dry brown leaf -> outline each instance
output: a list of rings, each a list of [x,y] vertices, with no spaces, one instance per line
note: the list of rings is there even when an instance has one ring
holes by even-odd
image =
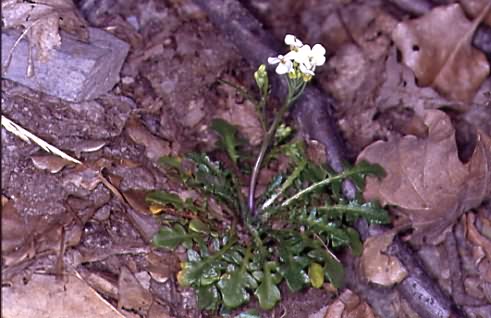
[[[152,134],[138,119],[131,117],[128,121],[126,127],[126,132],[130,139],[134,142],[141,145],[145,146],[145,153],[146,157],[153,161],[157,160],[163,156],[168,156],[171,152],[170,143]]]
[[[489,0],[459,0],[460,5],[462,6],[466,13],[467,13],[472,17],[474,17],[478,16],[489,2]],[[488,13],[484,19],[483,22],[490,26],[491,26],[491,13]]]
[[[122,266],[119,278],[119,293],[118,308],[124,308],[130,310],[142,311],[146,313],[149,309],[152,303],[152,295],[147,289],[143,288],[135,276],[130,271],[126,266]]]
[[[481,234],[474,224],[475,220],[475,215],[472,213],[468,213],[467,216],[466,220],[467,234],[468,238],[472,243],[477,245],[481,247],[485,252],[488,259],[491,260],[491,240],[490,240]]]
[[[398,61],[397,48],[393,47],[389,52],[385,65],[384,80],[379,88],[375,103],[378,109],[382,111],[395,107],[400,108],[404,107],[413,109],[417,114],[427,109],[432,109],[439,108],[443,104],[456,109],[464,109],[467,104],[455,102],[451,103],[440,95],[432,87],[418,87],[414,74],[406,65]]]
[[[479,131],[476,146],[469,162],[464,164],[459,160],[457,148],[455,141],[455,132],[447,115],[439,110],[427,110],[424,115],[424,121],[429,130],[428,138],[424,139],[419,139],[413,136],[406,136],[400,139],[386,142],[378,141],[365,148],[357,160],[365,160],[382,165],[387,173],[386,177],[381,180],[368,178],[364,195],[367,200],[378,200],[383,204],[398,205],[400,213],[410,219],[415,230],[412,237],[415,243],[420,243],[424,237],[428,238],[428,242],[435,242],[436,238],[464,212],[481,204],[483,200],[491,195],[491,138]]]
[[[55,155],[35,155],[30,157],[35,167],[41,170],[46,170],[54,174],[60,172],[63,168],[71,163],[71,162],[65,159]]]
[[[31,280],[26,284],[18,284],[10,288],[2,287],[2,318],[33,317],[41,318],[62,317],[125,318],[114,307],[105,300],[83,281],[77,273],[65,275],[63,281],[54,276],[38,274],[34,274]]]
[[[363,253],[361,258],[361,262],[365,277],[367,278],[369,282],[384,286],[391,286],[400,282],[406,277],[408,273],[399,260],[393,256],[385,255],[384,253],[389,245],[391,244],[396,233],[395,231],[389,231],[377,236],[369,237],[364,243]]]
[[[223,84],[218,87],[228,95],[225,102],[227,108],[224,112],[220,110],[217,117],[225,120],[238,128],[241,134],[246,137],[251,145],[258,145],[261,141],[264,133],[256,111],[255,105],[250,101],[246,99],[242,101],[238,102],[237,97],[238,94],[236,88],[232,87],[227,84]]]
[[[2,206],[1,215],[1,219],[2,229],[1,233],[2,245],[1,243],[2,251],[2,262],[3,266],[9,266],[18,263],[27,258],[35,254],[34,247],[28,227],[25,220],[14,206],[14,200],[9,200]]]
[[[57,47],[61,44],[61,39],[59,33],[60,27],[66,31],[75,34],[82,40],[88,40],[87,24],[78,12],[72,0],[37,0],[26,2],[18,0],[12,1],[2,1],[2,21],[5,28],[23,27],[31,44],[38,48],[38,58],[45,61],[49,56],[50,50]]]
[[[358,296],[350,290],[346,289],[332,304],[330,304],[324,318],[376,318],[370,306],[366,302],[362,302]]]
[[[392,35],[395,44],[402,52],[404,63],[413,70],[421,86],[432,86],[444,96],[450,99],[465,102],[470,102],[489,72],[489,64],[484,53],[472,47],[471,43],[474,32],[491,6],[491,1],[473,22],[469,21],[465,16],[459,4],[437,7],[422,17],[408,21],[399,23]]]

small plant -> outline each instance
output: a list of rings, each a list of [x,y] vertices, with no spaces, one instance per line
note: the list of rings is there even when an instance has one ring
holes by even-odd
[[[277,64],[276,73],[288,79],[288,96],[270,124],[265,115],[270,92],[268,76],[265,65],[261,65],[254,74],[260,95],[256,103],[266,131],[255,162],[251,163],[243,153],[247,147],[236,128],[222,119],[215,119],[211,126],[219,136],[219,146],[227,155],[225,160],[215,161],[208,154],[192,153],[185,157],[163,157],[160,161],[169,176],[180,182],[183,186],[200,194],[197,199],[181,199],[177,194],[161,191],[151,192],[146,198],[153,211],[167,210],[174,212],[162,214],[163,226],[153,241],[156,246],[173,249],[182,244],[187,250],[187,261],[182,263],[178,278],[179,285],[192,287],[197,291],[198,304],[201,309],[224,312],[248,303],[253,295],[263,309],[272,309],[281,299],[279,285],[283,280],[293,293],[309,286],[320,288],[326,281],[336,288],[343,287],[344,270],[334,251],[343,247],[350,247],[355,254],[360,254],[362,245],[357,231],[351,226],[356,219],[362,217],[370,222],[388,223],[387,212],[374,203],[362,203],[360,196],[355,200],[347,201],[341,194],[341,182],[351,179],[360,192],[364,185],[364,178],[368,175],[383,176],[381,167],[362,162],[337,174],[307,159],[303,143],[292,138],[292,129],[282,123],[286,112],[301,95],[305,87],[315,74],[315,68],[325,63],[325,49],[318,43],[312,49],[291,34],[284,37],[291,50],[288,54],[267,59],[270,64]],[[270,164],[287,158],[288,168],[274,177],[264,192],[256,196],[256,187],[260,170],[264,163]],[[242,191],[246,179],[250,180],[247,199]]]

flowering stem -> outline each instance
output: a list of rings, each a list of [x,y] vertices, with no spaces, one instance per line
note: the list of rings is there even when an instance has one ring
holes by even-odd
[[[284,103],[279,111],[276,115],[272,124],[271,125],[264,138],[258,156],[254,165],[250,182],[248,197],[248,206],[250,215],[254,216],[256,215],[255,204],[255,193],[257,181],[262,163],[265,157],[266,153],[272,142],[277,129],[289,107],[294,103],[297,98],[301,96],[305,87],[306,83],[303,79],[292,79],[288,78],[288,95]]]

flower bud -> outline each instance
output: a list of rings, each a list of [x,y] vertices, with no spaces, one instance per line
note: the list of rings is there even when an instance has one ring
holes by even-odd
[[[269,82],[268,75],[266,70],[266,66],[263,64],[261,64],[258,69],[254,74],[254,77],[258,87],[261,92],[262,95],[267,95],[267,94],[269,87]]]

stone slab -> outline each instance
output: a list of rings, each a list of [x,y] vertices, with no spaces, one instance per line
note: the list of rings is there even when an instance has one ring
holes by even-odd
[[[33,56],[34,74],[31,78],[27,76],[28,56],[28,43],[26,39],[21,40],[13,52],[10,64],[5,67],[10,51],[20,34],[18,30],[2,30],[1,47],[2,71],[2,77],[17,82],[30,88],[72,102],[80,102],[94,99],[111,90],[118,81],[121,68],[129,50],[129,45],[106,31],[94,28],[89,28],[89,42],[85,43],[78,40],[68,33],[61,32],[61,43],[60,47],[52,51],[47,62],[38,61],[36,57],[36,48],[33,48]]]

